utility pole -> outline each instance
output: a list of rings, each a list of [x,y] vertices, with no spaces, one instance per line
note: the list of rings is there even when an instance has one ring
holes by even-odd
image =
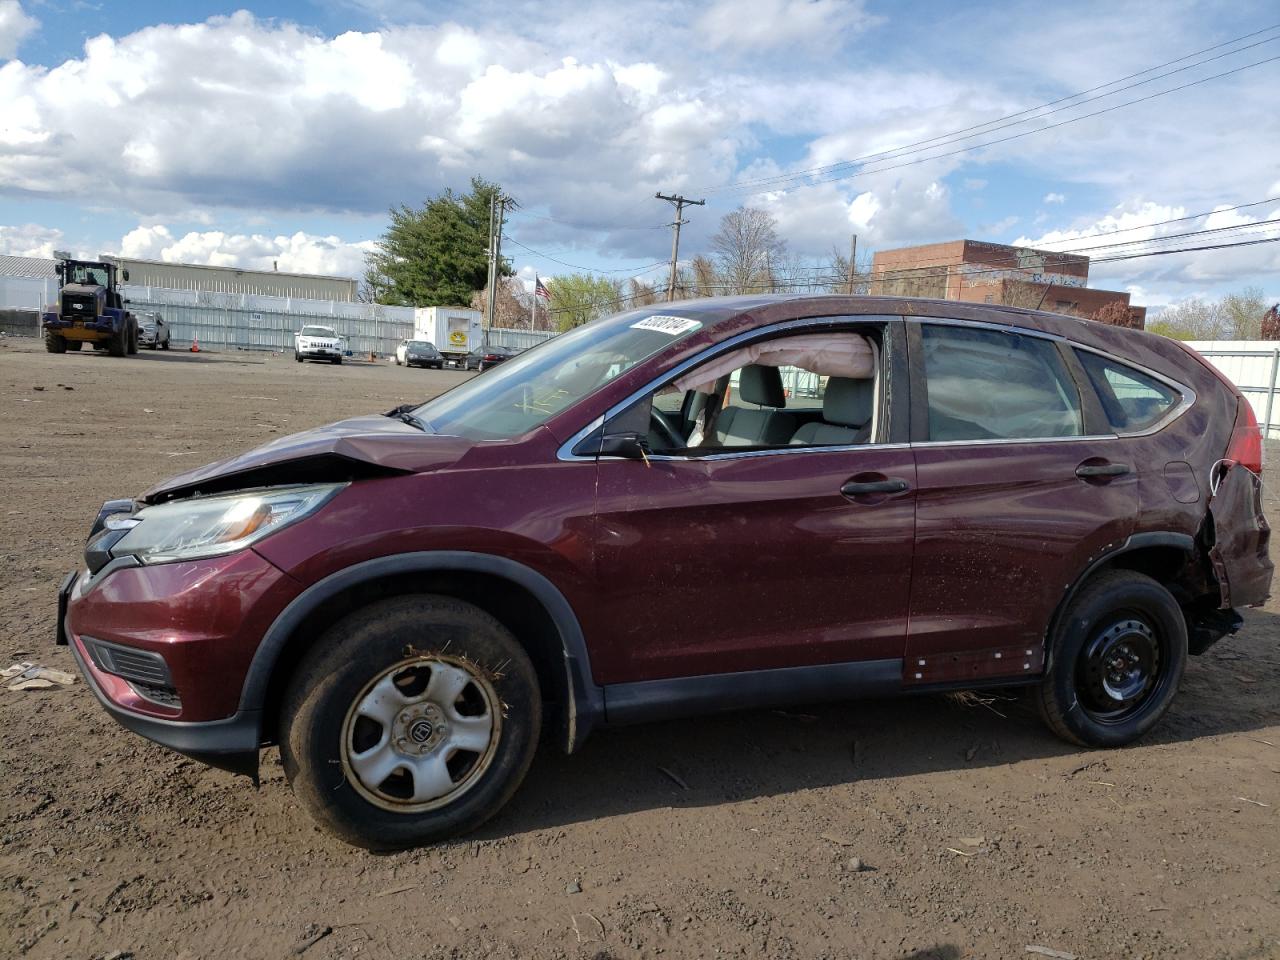
[[[667,195],[657,192],[655,198],[667,201],[676,206],[675,221],[671,224],[673,228],[673,241],[667,299],[669,303],[675,299],[675,293],[679,245],[681,226],[689,221],[683,219],[682,214],[684,207],[690,205],[704,205],[706,200],[689,200],[680,195]]]
[[[501,236],[505,218],[506,205],[511,202],[511,198],[497,192],[491,199],[490,210],[490,229],[487,307],[482,339],[482,350],[488,351],[489,345],[489,336],[496,310],[497,298],[497,284],[501,276]]]
[[[851,241],[851,250],[849,262],[848,283],[847,293],[851,295],[855,293],[856,258],[857,252],[857,235],[853,233]]]

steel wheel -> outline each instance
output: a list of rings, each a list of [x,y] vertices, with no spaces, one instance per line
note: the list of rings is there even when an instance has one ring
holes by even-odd
[[[1081,705],[1093,720],[1106,724],[1121,723],[1142,710],[1164,683],[1162,669],[1166,657],[1156,630],[1144,619],[1127,616],[1102,625],[1085,644],[1081,650],[1076,672],[1076,689]]]
[[[478,781],[492,760],[501,732],[500,700],[489,679],[474,670],[466,661],[442,657],[405,659],[379,675],[361,691],[349,708],[342,730],[341,759],[345,775],[362,796],[379,807],[399,814],[432,810],[454,801]]]

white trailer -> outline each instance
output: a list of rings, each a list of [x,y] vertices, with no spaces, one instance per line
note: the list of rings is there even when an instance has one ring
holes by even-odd
[[[480,348],[482,344],[482,311],[459,307],[427,307],[415,309],[414,338],[430,341],[447,360],[460,362],[469,353]]]

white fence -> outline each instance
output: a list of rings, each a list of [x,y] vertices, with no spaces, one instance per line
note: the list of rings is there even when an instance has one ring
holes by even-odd
[[[1275,400],[1280,389],[1277,385],[1277,378],[1280,373],[1280,341],[1194,341],[1186,344],[1195,349],[1234,383],[1251,403],[1265,438],[1274,439],[1280,429],[1280,405]]]

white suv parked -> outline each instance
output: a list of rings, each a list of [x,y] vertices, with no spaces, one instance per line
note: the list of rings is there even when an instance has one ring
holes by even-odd
[[[342,346],[339,338],[334,329],[316,325],[306,325],[295,336],[295,361],[300,362],[307,359],[324,360],[336,364],[342,364]]]

